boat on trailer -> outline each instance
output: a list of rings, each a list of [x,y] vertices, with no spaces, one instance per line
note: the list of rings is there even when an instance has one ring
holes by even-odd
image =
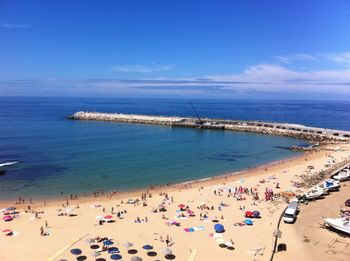
[[[320,186],[322,188],[327,191],[335,191],[339,189],[340,187],[339,181],[334,179],[328,179],[324,181]]]
[[[350,222],[348,218],[334,218],[336,219],[330,218],[324,218],[325,224],[339,231],[341,231],[349,235],[350,235]]]
[[[326,191],[322,188],[320,187],[316,187],[311,190],[305,193],[304,195],[307,200],[311,200],[316,199],[322,196],[325,192]]]
[[[335,175],[332,178],[334,179],[342,182],[343,181],[349,180],[350,178],[350,171],[349,169],[345,169],[339,172]]]

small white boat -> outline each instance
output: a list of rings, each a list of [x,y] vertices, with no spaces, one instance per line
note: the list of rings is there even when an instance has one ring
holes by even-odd
[[[340,187],[339,181],[337,180],[331,179],[329,179],[325,181],[319,186],[325,190],[330,191],[334,191],[339,189]]]
[[[326,224],[335,229],[341,231],[345,233],[350,234],[350,223],[348,219],[346,218],[334,218],[336,219],[329,218],[325,218],[324,220]]]
[[[316,187],[304,194],[306,198],[306,199],[311,200],[321,197],[325,192],[321,187]]]
[[[343,170],[338,173],[337,174],[333,176],[333,179],[340,181],[345,181],[350,179],[350,171],[346,169],[347,170]]]
[[[18,161],[13,161],[15,162],[8,162],[0,163],[0,167],[13,165],[19,163]]]
[[[318,192],[323,194],[321,195],[329,195],[329,191],[326,189],[325,189],[323,185],[318,185],[320,186],[317,186],[313,188],[312,189],[313,192]]]

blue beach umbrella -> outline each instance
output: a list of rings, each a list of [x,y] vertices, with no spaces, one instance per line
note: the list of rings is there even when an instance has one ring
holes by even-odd
[[[70,252],[74,255],[80,255],[82,252],[80,249],[76,248],[75,249],[71,249]]]
[[[254,218],[259,218],[260,216],[260,212],[258,211],[253,211],[252,213]]]
[[[103,242],[103,245],[107,245],[106,246],[114,244],[111,240],[107,240]]]
[[[225,230],[223,225],[219,223],[214,225],[215,232],[219,233],[223,233]]]
[[[118,260],[122,259],[122,256],[118,254],[114,254],[109,257],[114,260]]]
[[[153,248],[153,246],[149,245],[144,245],[142,248],[146,250],[152,250]]]
[[[112,254],[117,253],[119,253],[120,252],[118,248],[116,247],[112,247],[108,249],[108,253]]]
[[[253,224],[252,220],[248,219],[247,219],[243,222],[247,225],[253,225]]]

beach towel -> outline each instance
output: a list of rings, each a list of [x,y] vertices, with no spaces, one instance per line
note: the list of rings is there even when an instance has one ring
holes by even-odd
[[[203,230],[204,230],[206,229],[202,226],[197,226],[189,228],[184,228],[184,231],[187,232],[193,232]]]
[[[216,238],[214,239],[218,238],[222,238],[223,235],[218,233],[211,233],[210,232],[209,237]]]

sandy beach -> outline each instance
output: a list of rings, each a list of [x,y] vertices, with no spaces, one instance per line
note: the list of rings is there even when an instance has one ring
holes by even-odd
[[[100,257],[111,261],[109,251],[98,251],[94,258],[96,251],[91,249],[87,239],[99,237],[111,239],[113,247],[117,247],[123,260],[130,260],[134,256],[138,256],[145,260],[166,260],[164,248],[169,248],[173,254],[166,257],[181,260],[270,260],[273,243],[273,234],[281,213],[287,205],[283,199],[274,197],[274,200],[265,200],[266,189],[276,195],[285,191],[300,194],[303,190],[293,185],[312,167],[312,172],[316,173],[326,168],[325,163],[331,159],[335,164],[350,159],[350,145],[333,145],[333,148],[340,146],[342,150],[322,150],[293,159],[244,172],[239,175],[228,175],[199,182],[159,188],[147,191],[140,191],[121,194],[117,193],[110,198],[108,194],[87,198],[47,201],[45,205],[41,202],[17,204],[13,202],[0,202],[0,208],[15,206],[18,212],[13,220],[8,222],[0,220],[0,230],[9,229],[13,231],[13,236],[0,235],[0,260],[76,260],[76,256],[71,253],[71,249],[81,249],[79,256],[86,256],[89,261]],[[301,206],[301,211],[295,224],[281,224],[282,235],[278,242],[286,243],[287,251],[276,253],[274,260],[348,260],[350,253],[350,239],[341,237],[337,234],[320,227],[322,216],[338,217],[339,209],[350,196],[350,182],[342,182],[340,192],[335,192],[323,199]],[[245,211],[260,211],[261,217],[252,219],[254,225],[243,225]],[[151,245],[156,256],[151,257],[147,255],[147,250],[143,249],[143,245]],[[214,224],[223,224],[224,233],[215,233]],[[128,199],[139,199],[138,203],[127,204]],[[219,247],[219,242],[230,246],[233,242],[233,247]]]

